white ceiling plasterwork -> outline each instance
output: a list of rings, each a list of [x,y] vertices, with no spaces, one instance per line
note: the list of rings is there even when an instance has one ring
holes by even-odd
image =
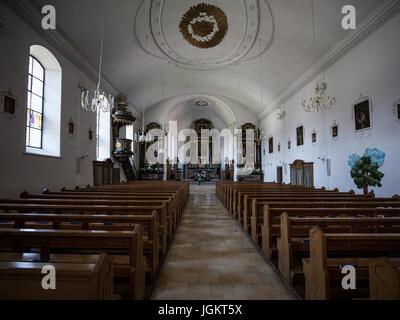
[[[142,0],[135,13],[134,34],[136,40],[143,50],[152,56],[170,61],[180,68],[192,70],[216,70],[225,68],[232,64],[236,64],[242,61],[256,58],[259,54],[267,51],[273,42],[275,31],[275,25],[272,10],[267,0],[234,0],[223,3],[218,3],[220,7],[228,17],[229,30],[224,40],[213,48],[204,49],[191,46],[183,37],[179,30],[179,25],[185,12],[193,5],[200,3],[196,1],[189,1],[183,7],[178,0]],[[143,35],[149,33],[154,44],[153,48],[146,48]],[[261,39],[262,44],[261,53],[259,46],[255,45],[257,39]],[[146,11],[149,10],[148,21],[137,18],[147,16]],[[208,0],[207,4],[213,5],[216,0]]]
[[[310,9],[305,0],[258,0],[259,22],[258,28],[263,34],[261,51],[258,37],[250,50],[240,59],[222,66],[202,66],[178,65],[163,53],[152,39],[149,24],[149,16],[145,16],[146,4],[150,4],[150,0],[124,0],[104,1],[104,6],[100,6],[98,0],[78,0],[74,1],[56,0],[1,0],[8,6],[43,38],[43,43],[47,42],[74,64],[95,82],[98,75],[99,31],[101,12],[106,11],[106,20],[103,79],[110,80],[104,82],[104,89],[116,95],[120,92],[126,92],[133,105],[140,106],[146,101],[146,110],[171,97],[190,94],[205,94],[225,97],[237,101],[256,117],[263,118],[303,87],[350,50],[397,14],[400,6],[400,0],[351,0],[357,11],[357,32],[344,31],[340,25],[342,6],[349,3],[345,0],[318,0],[316,11],[318,15],[318,40],[317,57],[312,57],[312,34]],[[164,35],[173,49],[186,58],[192,58],[197,62],[209,62],[228,55],[241,43],[245,29],[244,0],[169,0],[164,2],[166,7],[162,19]],[[179,31],[179,25],[183,15],[192,6],[203,2],[221,8],[227,16],[229,25],[227,36],[215,47],[208,49],[195,48],[187,42]],[[49,32],[41,30],[41,7],[49,4],[57,7],[57,30]],[[142,50],[147,35],[149,39],[148,53],[160,59],[150,57]],[[265,49],[269,49],[263,56],[262,75],[257,57]],[[143,74],[147,79],[147,97],[143,96]],[[271,5],[274,17],[269,15],[267,3]],[[260,85],[264,87],[262,100]],[[273,45],[269,46],[269,39],[273,39]],[[264,112],[260,115],[262,105]],[[146,61],[150,62],[146,69]]]

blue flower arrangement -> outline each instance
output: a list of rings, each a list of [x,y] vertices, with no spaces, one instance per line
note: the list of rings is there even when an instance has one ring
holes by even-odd
[[[376,148],[367,148],[365,152],[364,157],[368,157],[368,155],[371,159],[371,162],[379,164],[378,165],[378,167],[382,167],[384,164],[385,157],[385,153],[382,151]]]
[[[386,154],[382,151],[376,148],[366,148],[365,152],[363,156],[364,157],[370,157],[372,163],[377,163],[378,167],[382,167],[384,164],[385,156]],[[361,158],[358,154],[354,153],[348,157],[348,164],[351,168],[352,167],[356,164],[357,160],[360,160]]]

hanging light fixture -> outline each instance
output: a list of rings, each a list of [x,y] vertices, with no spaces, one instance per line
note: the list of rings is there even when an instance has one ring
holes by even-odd
[[[303,99],[301,104],[305,112],[320,112],[325,111],[332,108],[332,107],[336,102],[336,98],[333,96],[326,95],[327,86],[327,82],[325,80],[325,73],[322,81],[317,82],[316,87],[314,92],[315,96],[308,99]],[[316,38],[315,25],[314,8],[314,4],[313,0],[311,0],[312,17],[313,33],[313,47],[314,61],[316,58]]]
[[[114,107],[114,98],[111,94],[107,96],[104,91],[100,90],[101,81],[101,77],[103,57],[104,37],[104,22],[105,18],[104,11],[104,2],[103,5],[103,12],[102,23],[101,42],[100,59],[99,68],[99,77],[97,87],[98,88],[94,91],[94,95],[92,99],[91,103],[89,103],[89,90],[81,86],[82,93],[81,96],[81,105],[84,110],[96,112],[97,111],[110,112]]]
[[[259,40],[259,55],[260,59],[259,61],[260,65],[259,70],[260,68],[260,85],[261,83],[260,92],[260,99],[261,103],[260,108],[260,114],[262,113],[263,109],[264,99],[263,80],[263,69],[262,52],[262,48],[261,37]],[[265,131],[262,129],[258,129],[256,137],[256,142],[260,144],[265,138]]]
[[[145,129],[145,114],[146,94],[146,77],[144,77],[143,96],[142,113],[143,111],[142,118],[142,129],[141,133],[136,133],[134,138],[136,139],[134,140],[140,143],[150,142],[154,140],[154,137],[149,133],[146,134]],[[147,75],[147,55],[146,53],[145,60],[145,75]],[[146,36],[146,52],[148,48],[148,36]]]

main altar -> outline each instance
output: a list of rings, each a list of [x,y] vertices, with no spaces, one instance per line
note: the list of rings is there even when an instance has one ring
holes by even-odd
[[[218,179],[220,179],[220,165],[218,164],[203,165],[199,165],[187,164],[189,165],[184,165],[184,179],[198,179],[199,176],[205,176],[206,181],[212,181]]]

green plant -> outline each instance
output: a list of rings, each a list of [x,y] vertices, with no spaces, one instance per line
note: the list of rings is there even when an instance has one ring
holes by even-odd
[[[364,194],[368,194],[368,187],[371,186],[378,187],[382,187],[381,181],[384,176],[384,174],[378,170],[379,168],[378,163],[371,160],[371,156],[363,156],[355,162],[350,172],[351,176],[354,180],[354,182],[359,189],[364,189]]]

